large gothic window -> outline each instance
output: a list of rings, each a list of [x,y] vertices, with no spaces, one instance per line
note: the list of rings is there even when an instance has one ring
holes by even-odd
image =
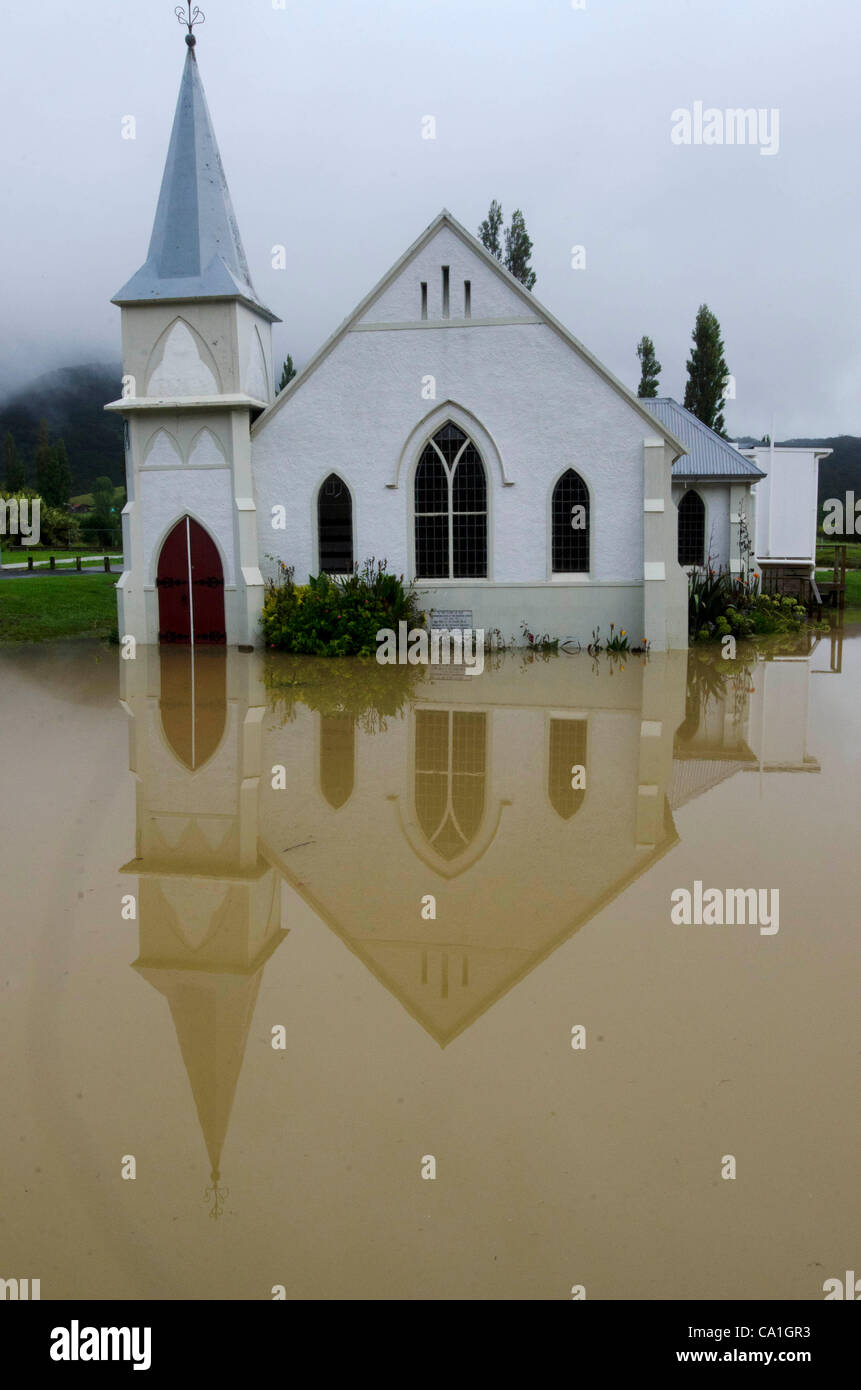
[[[416,469],[414,491],[416,577],[420,579],[487,577],[487,491],[485,470],[480,454],[466,434],[450,422],[441,428],[425,446]]]
[[[588,488],[576,470],[570,469],[564,473],[555,486],[552,499],[552,573],[588,573],[590,562],[590,506]]]
[[[700,566],[704,564],[705,530],[705,508],[703,500],[696,491],[687,490],[681,499],[678,510],[678,563],[682,566]]]
[[[333,473],[328,476],[320,487],[318,498],[318,524],[319,572],[332,574],[353,573],[353,561],[352,501],[349,490],[343,481]]]

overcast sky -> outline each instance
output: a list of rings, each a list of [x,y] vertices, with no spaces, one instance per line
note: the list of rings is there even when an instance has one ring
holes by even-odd
[[[533,242],[537,297],[623,381],[637,388],[636,342],[650,334],[663,367],[659,391],[682,399],[693,318],[703,300],[719,316],[737,395],[726,410],[729,432],[780,436],[861,434],[861,313],[859,235],[861,112],[859,0],[588,0],[578,9],[568,0],[285,0],[204,0],[197,55],[255,287],[284,324],[276,327],[276,355],[303,364],[444,205],[473,232],[496,196],[507,215],[522,207]],[[120,358],[120,311],[108,301],[145,260],[186,48],[170,0],[42,0],[4,6],[2,21],[0,264],[3,268],[0,394],[57,365]],[[673,111],[760,107],[779,119],[777,153],[749,145],[673,143]],[[287,247],[287,270],[272,270],[271,250]],[[436,140],[422,139],[422,117],[436,118]],[[126,115],[136,117],[136,140],[121,138]],[[585,269],[570,267],[574,245],[585,247]]]

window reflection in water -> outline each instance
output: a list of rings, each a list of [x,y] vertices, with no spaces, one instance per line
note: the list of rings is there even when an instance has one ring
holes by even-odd
[[[548,797],[555,811],[564,819],[570,819],[580,808],[585,798],[585,789],[572,787],[574,766],[586,766],[587,719],[552,718],[550,722],[548,784]]]
[[[486,772],[487,716],[482,712],[443,710],[416,710],[415,717],[415,802],[417,819],[428,842],[442,858],[451,862],[468,848],[480,827],[485,808]]]
[[[332,716],[320,715],[320,784],[323,795],[333,809],[338,810],[346,803],[353,791],[355,775],[355,720],[350,716]]]

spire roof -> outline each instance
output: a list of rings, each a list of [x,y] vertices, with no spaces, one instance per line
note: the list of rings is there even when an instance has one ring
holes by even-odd
[[[192,43],[188,49],[147,260],[111,301],[118,304],[165,300],[238,297],[250,303],[273,321],[279,321],[260,301],[252,283]]]

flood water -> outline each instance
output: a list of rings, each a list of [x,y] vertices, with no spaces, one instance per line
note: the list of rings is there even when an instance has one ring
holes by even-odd
[[[0,863],[2,870],[0,1275],[40,1279],[42,1299],[269,1299],[279,1284],[291,1299],[568,1299],[582,1285],[588,1299],[821,1299],[824,1280],[858,1266],[858,920],[861,879],[861,629],[769,648],[734,664],[699,651],[625,660],[505,655],[480,675],[210,651],[140,649],[134,662],[93,643],[2,652]],[[670,894],[698,881],[706,888],[779,890],[779,926],[674,924]]]

